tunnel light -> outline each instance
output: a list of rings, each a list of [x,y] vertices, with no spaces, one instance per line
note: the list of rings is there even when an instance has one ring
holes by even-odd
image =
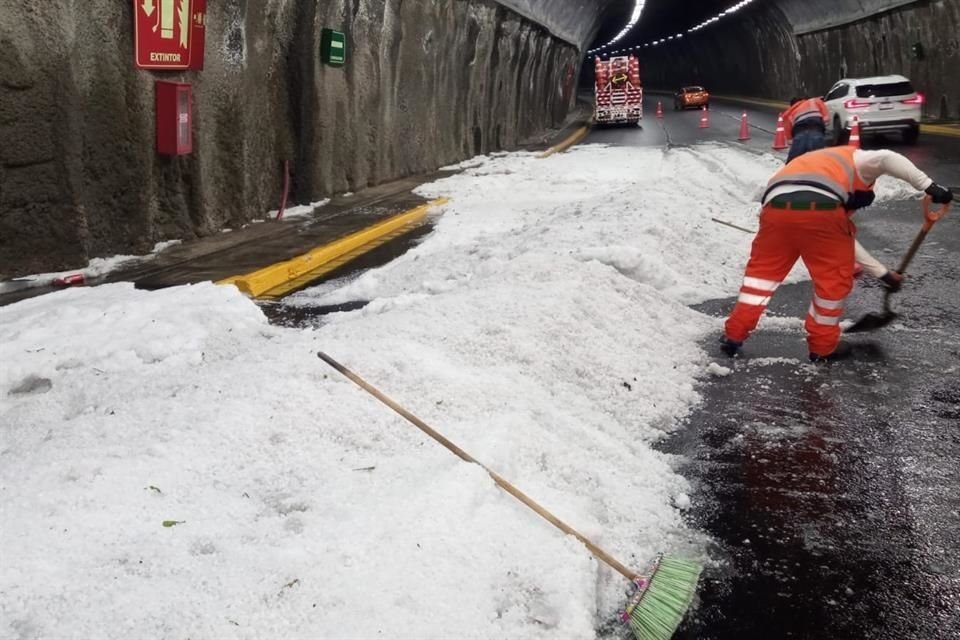
[[[663,38],[646,43],[642,46],[656,46],[667,40],[679,39],[683,37],[684,33],[689,34],[697,32],[717,22],[721,19],[734,14],[753,2],[755,0],[743,0],[722,11],[716,15],[706,19],[700,23],[688,29],[683,33],[679,33],[668,38]]]
[[[635,5],[627,24],[615,37],[605,44],[590,50],[586,53],[591,54],[607,48],[621,39],[632,30],[639,20],[645,4],[645,0],[635,0]]]

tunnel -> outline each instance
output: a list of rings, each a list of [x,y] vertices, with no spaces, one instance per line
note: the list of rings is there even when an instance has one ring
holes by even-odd
[[[0,625],[0,638],[473,638],[513,640],[723,640],[820,639],[960,640],[960,214],[959,0],[0,0]]]
[[[644,61],[644,81],[650,86],[669,88],[682,84],[704,84],[719,92],[784,100],[797,95],[823,95],[840,78],[900,74],[909,78],[926,94],[925,114],[943,120],[960,117],[960,92],[950,79],[960,62],[955,24],[960,16],[960,4],[953,2],[912,2],[900,0],[756,0],[745,4],[718,0],[688,6],[676,3],[648,1],[635,28],[600,54],[614,49],[635,51]],[[612,4],[593,46],[602,46],[618,34],[617,25],[628,21],[628,3]],[[717,17],[703,29],[688,30]],[[726,15],[722,13],[739,4],[744,6]]]
[[[960,4],[954,0],[781,0],[674,2],[667,0],[444,0],[262,0],[188,1],[206,43],[201,68],[145,69],[134,63],[136,17],[155,3],[93,1],[82,4],[4,2],[0,15],[0,274],[6,277],[78,266],[95,257],[119,253],[142,254],[161,241],[204,237],[251,222],[276,205],[286,180],[291,198],[303,203],[425,172],[474,155],[515,147],[562,124],[577,104],[577,85],[589,87],[585,64],[591,56],[629,50],[640,57],[643,82],[648,89],[672,90],[681,84],[700,83],[719,94],[785,100],[798,94],[821,95],[840,77],[895,73],[906,74],[925,95],[924,116],[944,120],[960,117],[960,90],[955,82],[960,50],[955,24],[960,20]],[[157,82],[189,84],[192,94],[192,153],[169,155],[155,151]],[[328,31],[343,33],[348,58],[341,67],[325,62],[320,51]]]

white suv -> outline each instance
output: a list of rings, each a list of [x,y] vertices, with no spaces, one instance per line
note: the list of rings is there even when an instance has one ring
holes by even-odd
[[[904,142],[914,144],[919,136],[922,106],[924,99],[923,95],[916,92],[908,78],[898,75],[839,80],[823,98],[830,113],[834,144],[844,144],[848,139],[854,116],[858,116],[861,132],[866,133],[898,132],[902,134]]]

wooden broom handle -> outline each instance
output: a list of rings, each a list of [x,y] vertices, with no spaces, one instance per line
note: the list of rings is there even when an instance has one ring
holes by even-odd
[[[574,529],[548,511],[531,498],[424,422],[324,352],[319,352],[318,355],[322,360],[396,412],[441,444],[464,461],[475,464],[483,468],[499,487],[519,500],[549,522],[564,532],[575,537],[589,549],[592,554],[629,580],[634,581],[641,576],[628,568]]]

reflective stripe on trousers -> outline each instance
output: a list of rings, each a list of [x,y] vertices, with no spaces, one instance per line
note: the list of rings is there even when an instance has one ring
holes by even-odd
[[[753,277],[745,276],[741,288],[738,301],[750,305],[755,305],[766,307],[781,282]]]
[[[819,325],[828,326],[834,326],[839,325],[844,307],[845,299],[835,300],[831,300],[823,298],[815,294],[809,307],[807,317],[809,321]]]
[[[759,230],[754,240],[737,302],[725,325],[726,337],[742,343],[754,331],[771,297],[799,258],[803,259],[813,280],[814,296],[805,320],[809,350],[820,355],[831,354],[839,340],[844,301],[852,288],[853,276],[855,227],[842,209],[830,211],[807,211],[781,210],[765,207],[761,215]]]

